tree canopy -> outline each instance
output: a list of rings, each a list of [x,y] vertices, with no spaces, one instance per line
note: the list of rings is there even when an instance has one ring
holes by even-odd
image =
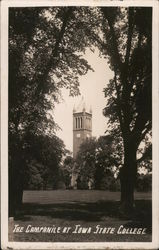
[[[152,117],[152,8],[132,7],[128,8],[112,8],[112,12],[106,8],[101,9],[104,25],[102,26],[103,34],[103,39],[100,44],[101,50],[109,59],[109,63],[114,72],[114,77],[105,89],[105,94],[108,99],[107,107],[104,110],[104,114],[109,117],[109,123],[112,130],[113,130],[121,136],[123,142],[124,156],[124,164],[121,173],[121,199],[126,206],[127,207],[132,207],[134,187],[137,173],[137,163],[136,154],[140,144],[144,140],[148,141],[151,137]],[[151,143],[145,143],[145,156],[151,152]]]
[[[118,176],[119,166],[121,163],[120,155],[119,151],[116,150],[116,145],[114,140],[112,136],[108,135],[106,136],[102,136],[97,139],[95,138],[91,138],[84,141],[80,146],[79,152],[78,152],[76,160],[76,171],[78,174],[79,178],[81,178],[81,183],[82,181],[86,183],[90,181],[92,182],[95,189],[101,189],[102,187],[102,181],[109,182],[109,178],[113,179],[113,180]]]
[[[81,54],[83,53],[91,41],[87,39],[87,35],[85,29],[81,29],[81,24],[86,27],[89,22],[90,16],[85,18],[85,8],[66,7],[46,8],[33,8],[10,8],[9,11],[9,164],[9,171],[10,207],[11,207],[21,202],[25,176],[29,166],[29,159],[32,161],[31,155],[35,154],[38,150],[44,154],[38,156],[38,161],[49,169],[50,164],[49,161],[53,162],[56,166],[60,163],[58,157],[62,157],[63,151],[63,145],[59,141],[55,135],[57,125],[51,113],[55,104],[59,100],[61,87],[67,87],[70,91],[70,95],[77,95],[79,92],[79,76],[87,73],[91,68]],[[48,153],[50,145],[52,145],[52,151]],[[28,159],[28,149],[32,151]],[[17,183],[13,182],[16,175]],[[57,150],[62,150],[62,154],[57,152]],[[44,161],[47,156],[47,163]],[[54,160],[55,153],[57,155]],[[46,136],[48,141],[46,142]],[[59,149],[55,146],[59,146]],[[37,158],[37,155],[33,157]]]
[[[109,98],[108,101],[107,106],[104,110],[104,114],[109,117],[110,126],[117,131],[119,128],[119,123],[124,145],[129,142],[126,141],[131,140],[131,148],[134,142],[135,143],[134,147],[137,149],[147,133],[151,131],[152,111],[152,53],[152,43],[151,39],[152,35],[151,8],[131,8],[113,8],[113,13],[104,8],[102,10],[103,15],[105,22],[105,31],[103,28],[105,39],[102,47],[103,53],[109,57],[110,61],[110,65],[114,71],[114,77],[105,89],[105,96]]]
[[[33,129],[36,134],[50,129],[52,134],[55,124],[53,118],[49,115],[48,111],[53,109],[55,104],[58,100],[60,92],[60,88],[65,87],[70,89],[70,95],[77,95],[79,92],[78,86],[79,86],[78,76],[86,73],[91,68],[88,64],[86,60],[82,58],[80,52],[84,52],[89,43],[84,30],[80,28],[83,22],[86,26],[89,20],[84,18],[84,9],[81,8],[77,9],[72,7],[58,8],[11,8],[9,14],[9,112],[9,119],[10,131],[24,131]],[[79,39],[85,35],[85,41]]]

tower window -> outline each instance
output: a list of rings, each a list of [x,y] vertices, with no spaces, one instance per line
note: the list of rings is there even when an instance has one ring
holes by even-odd
[[[80,128],[80,118],[78,116],[78,128]]]
[[[75,118],[76,122],[76,129],[77,127],[77,118]]]
[[[81,119],[81,129],[83,124],[82,123],[82,116]]]

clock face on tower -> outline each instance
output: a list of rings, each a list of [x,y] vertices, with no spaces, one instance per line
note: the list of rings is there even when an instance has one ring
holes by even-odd
[[[77,134],[76,137],[79,138],[80,138],[80,134]]]

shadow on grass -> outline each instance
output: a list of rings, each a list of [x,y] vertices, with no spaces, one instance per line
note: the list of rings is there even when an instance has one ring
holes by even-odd
[[[152,233],[152,204],[151,200],[137,200],[136,203],[136,208],[133,215],[132,219],[133,220],[125,224],[125,227],[128,227],[147,228],[147,233]]]
[[[135,211],[128,217],[124,217],[123,213],[121,216],[119,208],[120,206],[120,201],[99,201],[94,203],[71,202],[60,204],[44,204],[24,203],[21,208],[17,213],[15,220],[20,220],[24,221],[31,220],[31,216],[45,216],[50,217],[56,219],[58,218],[71,221],[76,220],[88,222],[102,221],[105,217],[112,219],[117,219],[126,220],[129,222],[124,226],[131,227],[146,227],[150,233],[151,232],[152,220],[152,208],[150,200],[136,200],[136,206]]]

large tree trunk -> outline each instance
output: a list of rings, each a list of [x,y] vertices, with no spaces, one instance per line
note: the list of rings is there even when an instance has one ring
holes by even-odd
[[[121,192],[121,207],[123,211],[127,213],[131,213],[133,211],[134,205],[134,191],[136,180],[137,170],[136,153],[136,149],[132,146],[128,147],[128,145],[126,149],[125,147],[124,161],[124,165],[121,169],[120,174]]]
[[[13,217],[17,214],[16,213],[20,208],[22,204],[23,196],[23,185],[22,181],[23,179],[20,180],[19,176],[15,175],[16,174],[12,175],[10,173],[9,180],[9,217]]]
[[[22,204],[23,194],[24,185],[26,181],[27,177],[25,171],[25,159],[24,159],[22,150],[21,150],[17,147],[15,147],[15,150],[10,151],[9,160],[10,158],[9,165],[9,216],[13,217],[17,214],[16,213],[20,208]]]

